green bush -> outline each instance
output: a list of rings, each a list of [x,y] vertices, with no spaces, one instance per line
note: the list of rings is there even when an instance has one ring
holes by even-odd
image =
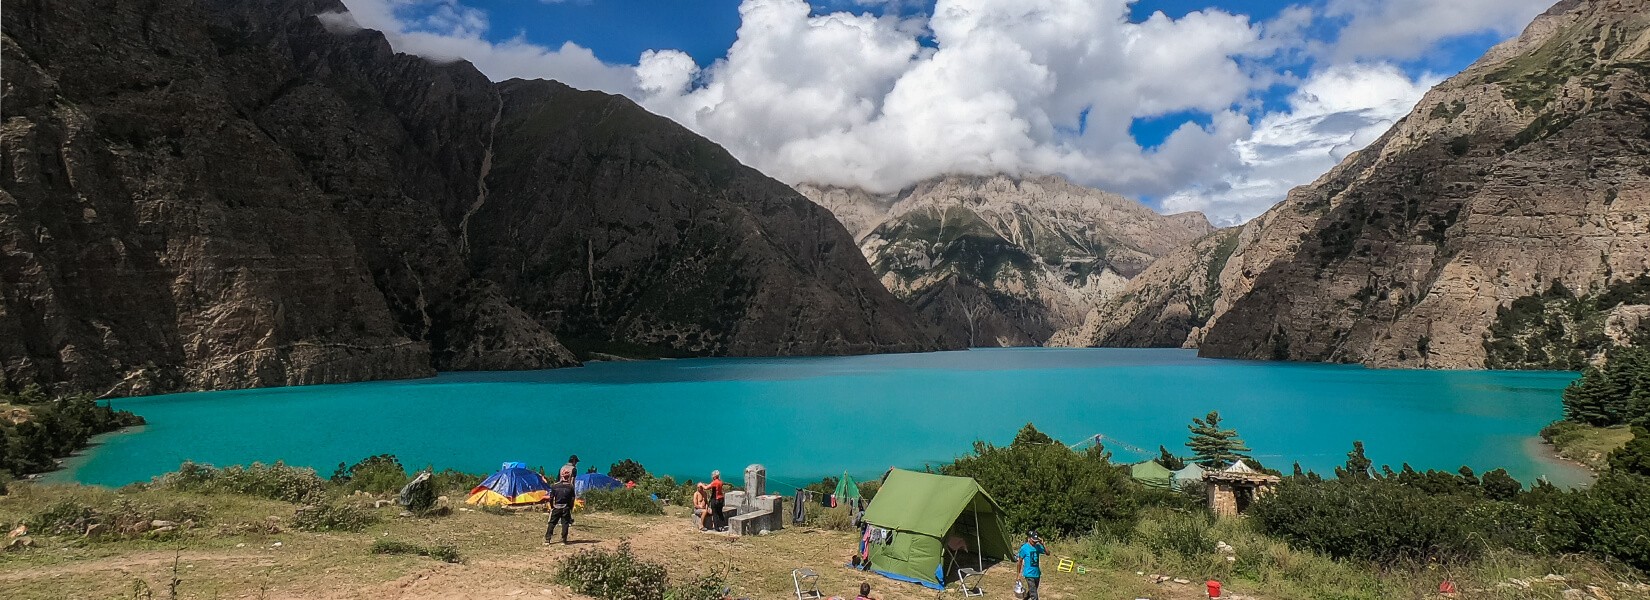
[[[323,503],[314,505],[301,507],[296,511],[292,523],[293,527],[299,530],[312,532],[331,531],[358,532],[379,521],[377,514],[370,510],[352,504],[342,503]]]
[[[82,535],[90,525],[98,522],[98,512],[89,505],[70,500],[63,500],[50,505],[45,509],[28,518],[27,524],[30,531],[38,535]]]
[[[253,463],[250,467],[233,466],[222,469],[186,461],[180,467],[178,471],[154,478],[148,486],[159,489],[207,494],[230,493],[298,503],[314,501],[324,494],[325,484],[312,469],[287,466],[278,461],[272,465]]]
[[[667,591],[665,596],[666,600],[722,600],[726,597],[727,579],[723,571],[716,570],[709,573],[696,577],[682,584],[673,586]]]
[[[1414,487],[1381,480],[1292,481],[1281,484],[1274,493],[1257,500],[1249,512],[1263,532],[1279,537],[1296,547],[1321,552],[1335,558],[1364,560],[1386,565],[1429,562],[1459,563],[1478,557],[1484,549],[1483,524],[1475,522],[1469,508],[1481,499],[1454,495],[1434,496]]]
[[[482,482],[486,478],[481,475],[463,472],[448,468],[434,473],[431,478],[432,486],[438,493],[456,493],[467,494]]]
[[[607,474],[612,477],[621,481],[635,481],[639,482],[649,477],[649,475],[645,468],[637,461],[627,458],[611,465]]]
[[[974,478],[1001,506],[1012,507],[1006,517],[1012,531],[1037,529],[1046,533],[1081,534],[1099,528],[1120,533],[1132,528],[1137,504],[1127,469],[1110,464],[1109,455],[1097,446],[1078,453],[1027,424],[1008,447],[1000,447],[976,441],[973,452],[942,468],[944,474]]]
[[[824,507],[817,504],[811,504],[804,510],[808,525],[816,528],[837,531],[856,531],[851,512],[846,505],[830,508]]]
[[[361,491],[374,494],[395,493],[408,482],[409,477],[404,467],[393,454],[381,454],[365,458],[347,467],[341,462],[329,480],[347,492]]]
[[[659,502],[652,500],[648,493],[639,488],[629,489],[620,489],[608,490],[587,490],[582,497],[590,510],[636,515],[663,515],[663,510]]]
[[[426,547],[410,543],[392,540],[382,539],[375,541],[370,550],[374,554],[393,554],[426,556],[449,563],[461,563],[462,559],[456,547],[449,544],[439,544]]]
[[[1643,427],[1635,427],[1633,431],[1634,437],[1624,446],[1610,453],[1608,457],[1608,463],[1613,472],[1650,476],[1650,431]]]
[[[604,600],[663,600],[668,589],[667,570],[661,565],[640,559],[634,555],[628,541],[621,541],[616,550],[611,551],[598,548],[581,551],[564,560],[555,578],[557,582],[567,586],[576,592]]]
[[[1650,571],[1650,477],[1624,473],[1611,473],[1599,479],[1591,488],[1561,494],[1553,505],[1560,516],[1547,524],[1555,523],[1564,529],[1552,533],[1555,538],[1568,537],[1571,547],[1564,550],[1581,550],[1615,559],[1641,570]]]
[[[1157,520],[1142,520],[1136,527],[1132,536],[1159,556],[1173,555],[1185,559],[1211,554],[1214,550],[1216,542],[1210,535],[1211,528],[1208,513],[1182,513],[1173,518]]]

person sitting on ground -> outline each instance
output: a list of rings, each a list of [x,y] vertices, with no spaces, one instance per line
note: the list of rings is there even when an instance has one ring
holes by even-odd
[[[553,543],[553,534],[558,523],[562,523],[561,543],[567,544],[570,527],[573,522],[572,514],[576,497],[571,469],[564,468],[560,474],[558,481],[550,487],[551,512],[549,518],[549,522],[545,535],[545,545]]]
[[[692,499],[693,507],[693,513],[698,521],[699,531],[705,531],[709,529],[710,514],[704,488],[700,487],[695,489]]]
[[[862,582],[860,586],[859,593],[855,600],[876,600],[870,596],[871,590],[871,585],[867,582]]]

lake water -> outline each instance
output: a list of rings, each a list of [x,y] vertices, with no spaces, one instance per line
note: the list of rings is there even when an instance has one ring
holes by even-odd
[[[1561,416],[1560,392],[1577,374],[1564,372],[1430,371],[1375,370],[1352,366],[1205,360],[1185,350],[1088,349],[1012,349],[901,355],[767,359],[727,358],[591,364],[581,368],[526,372],[449,373],[431,379],[167,395],[115,400],[115,405],[146,416],[148,427],[111,436],[54,477],[110,486],[139,481],[174,469],[185,459],[220,465],[280,460],[330,473],[338,463],[380,453],[395,453],[408,465],[490,472],[505,460],[556,467],[572,452],[594,467],[633,457],[655,473],[704,478],[712,468],[737,476],[748,463],[765,463],[776,490],[846,471],[860,477],[875,477],[888,467],[947,463],[977,439],[1006,444],[1027,421],[1069,444],[1103,433],[1118,460],[1144,460],[1123,445],[1183,452],[1190,419],[1216,409],[1267,465],[1287,471],[1293,461],[1324,474],[1343,462],[1353,440],[1363,440],[1375,463],[1454,470],[1464,463],[1483,472],[1501,466],[1526,483],[1541,475],[1560,485],[1584,480],[1578,469],[1551,459],[1533,439],[1539,428]]]

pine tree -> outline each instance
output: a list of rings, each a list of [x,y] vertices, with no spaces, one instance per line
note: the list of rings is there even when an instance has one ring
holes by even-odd
[[[1236,429],[1220,429],[1221,418],[1217,411],[1211,411],[1203,418],[1194,418],[1188,428],[1192,432],[1186,445],[1193,451],[1194,456],[1193,461],[1206,467],[1222,468],[1242,459],[1248,459],[1250,450],[1238,436]]]
[[[1027,423],[1016,435],[1011,444],[1015,446],[1028,445],[1046,445],[1055,442],[1052,438],[1038,430],[1032,423]]]
[[[1185,468],[1186,464],[1185,460],[1170,453],[1165,446],[1160,445],[1160,456],[1158,459],[1159,464],[1170,470],[1177,471]]]
[[[1372,461],[1365,456],[1365,449],[1363,441],[1354,441],[1353,450],[1348,453],[1348,457],[1344,467],[1337,467],[1334,471],[1338,479],[1367,479],[1371,477],[1370,470],[1373,465]],[[1403,467],[1408,468],[1407,464]]]

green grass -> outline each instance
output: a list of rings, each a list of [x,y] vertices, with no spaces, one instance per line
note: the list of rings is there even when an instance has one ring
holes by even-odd
[[[1609,453],[1626,445],[1634,437],[1632,432],[1627,426],[1605,427],[1596,427],[1569,421],[1558,421],[1543,429],[1541,436],[1554,446],[1556,452],[1563,457],[1583,464],[1596,472],[1602,472],[1608,469],[1607,458]]]

